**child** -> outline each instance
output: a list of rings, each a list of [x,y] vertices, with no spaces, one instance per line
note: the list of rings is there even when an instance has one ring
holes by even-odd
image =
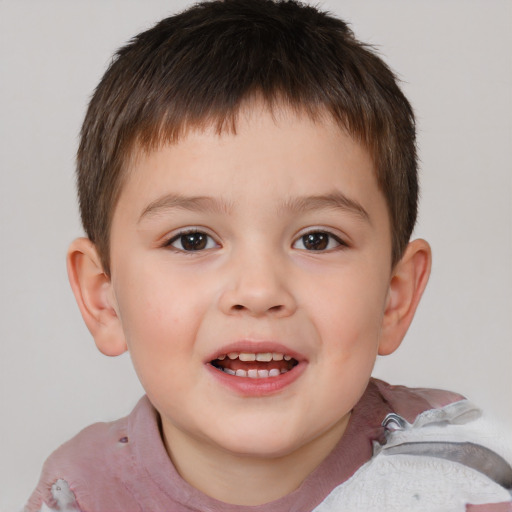
[[[477,411],[458,395],[440,391],[394,387],[370,377],[377,354],[391,354],[402,341],[427,282],[430,269],[430,248],[424,240],[409,241],[416,217],[417,187],[414,119],[411,108],[386,65],[354,37],[343,22],[296,2],[232,0],[200,4],[157,25],[122,48],[93,95],[84,124],[78,156],[78,183],[82,218],[88,237],[74,241],[68,253],[68,272],[78,305],[99,349],[109,356],[129,351],[146,395],[128,417],[112,423],[93,425],[56,451],[48,460],[26,510],[234,510],[510,510],[511,470],[502,440],[489,434],[475,419]]]

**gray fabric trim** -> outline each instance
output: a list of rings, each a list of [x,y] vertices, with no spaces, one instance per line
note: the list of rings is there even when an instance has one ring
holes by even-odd
[[[444,459],[459,463],[478,471],[506,489],[512,492],[512,468],[501,456],[489,449],[483,446],[469,442],[455,442],[438,441],[434,442],[410,442],[388,447],[384,446],[382,449],[382,454],[387,455],[407,455],[432,457]]]

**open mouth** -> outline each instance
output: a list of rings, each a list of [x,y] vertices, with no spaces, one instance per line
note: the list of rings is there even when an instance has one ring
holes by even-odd
[[[209,362],[213,367],[230,375],[244,378],[263,379],[277,377],[292,370],[298,364],[297,360],[287,354],[271,352],[258,353],[238,352],[229,352],[231,353],[219,355],[216,359]]]

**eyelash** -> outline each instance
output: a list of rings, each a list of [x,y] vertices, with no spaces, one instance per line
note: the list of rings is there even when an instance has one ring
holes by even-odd
[[[198,229],[189,229],[178,233],[173,236],[163,244],[163,247],[167,247],[181,253],[186,253],[201,252],[205,250],[211,249],[219,246],[212,236]],[[328,231],[319,229],[314,229],[302,234],[293,243],[291,247],[300,250],[310,252],[330,252],[337,249],[346,247],[349,245],[339,237]],[[184,248],[184,244],[186,237],[192,235],[200,235],[204,236],[204,240],[199,240],[199,244],[205,243],[197,248]],[[307,248],[305,243],[321,244],[321,248]],[[179,241],[181,242],[181,248],[173,245]],[[304,247],[295,247],[300,241]],[[198,240],[194,243],[198,246]],[[336,245],[332,246],[333,240]],[[323,243],[327,246],[322,247]],[[310,237],[308,241],[306,237]],[[193,240],[189,240],[193,243]]]
[[[314,229],[300,235],[291,246],[300,250],[311,252],[330,252],[337,249],[349,247],[347,243],[339,237],[328,231],[320,229]],[[305,247],[301,248],[295,247],[298,242],[300,242],[304,245],[306,237],[311,237],[314,235],[322,235],[326,237],[327,247],[318,249],[308,249]],[[333,240],[337,244],[333,247],[329,247]]]
[[[188,253],[199,252],[213,248],[219,245],[215,241],[212,236],[198,229],[189,229],[178,233],[173,236],[163,244],[163,247],[167,247],[181,253]],[[203,235],[206,240],[206,246],[198,249],[186,249],[183,245],[184,238],[191,235]],[[182,248],[176,247],[173,244],[178,241],[181,241]],[[211,245],[211,242],[215,243],[213,247],[210,247],[207,245]]]

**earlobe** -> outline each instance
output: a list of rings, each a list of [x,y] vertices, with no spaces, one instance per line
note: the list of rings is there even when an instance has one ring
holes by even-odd
[[[119,355],[125,352],[127,348],[113,293],[111,279],[103,270],[100,257],[94,244],[87,238],[78,238],[70,245],[67,256],[67,267],[70,284],[83,318],[96,343],[99,350],[106,355],[111,356]]]
[[[379,347],[379,355],[389,355],[398,348],[410,325],[429,278],[431,266],[431,250],[429,245],[425,240],[419,239],[409,243],[402,258],[393,269],[390,282]]]

